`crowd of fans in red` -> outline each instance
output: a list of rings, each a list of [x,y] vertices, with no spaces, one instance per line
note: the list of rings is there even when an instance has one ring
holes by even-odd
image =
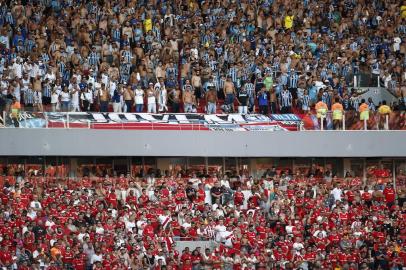
[[[355,177],[340,179],[335,176],[316,177],[272,168],[259,178],[240,176],[177,175],[156,177],[152,174],[141,178],[122,175],[118,177],[86,177],[68,180],[48,177],[5,177],[0,196],[1,201],[0,212],[0,269],[94,269],[231,269],[400,269],[406,264],[405,234],[406,198],[403,174],[398,176],[396,190],[389,178],[370,177],[365,181]],[[177,240],[211,240],[218,248],[176,251]]]

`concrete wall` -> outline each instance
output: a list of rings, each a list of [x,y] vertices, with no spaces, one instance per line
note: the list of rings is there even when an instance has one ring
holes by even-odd
[[[396,157],[406,157],[406,132],[398,131],[320,131],[288,132],[220,132],[198,131],[146,131],[112,130],[64,129],[0,129],[0,155],[6,156],[13,155],[67,156],[181,156],[260,157]]]

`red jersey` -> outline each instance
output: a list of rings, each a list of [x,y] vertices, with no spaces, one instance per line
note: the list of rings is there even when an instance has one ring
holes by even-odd
[[[368,192],[363,192],[361,196],[361,198],[365,201],[370,201],[372,198],[372,194],[371,194]]]
[[[234,193],[234,204],[238,206],[242,205],[244,202],[244,194],[240,191],[238,191]]]
[[[386,187],[383,192],[383,194],[385,197],[385,201],[388,203],[393,203],[395,200],[395,192],[393,188],[390,188]]]
[[[190,253],[184,253],[180,256],[182,257],[180,258],[183,263],[187,262],[185,261],[187,260],[191,260],[192,258],[192,257]]]

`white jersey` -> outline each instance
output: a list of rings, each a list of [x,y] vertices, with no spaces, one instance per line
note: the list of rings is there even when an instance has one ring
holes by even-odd
[[[73,106],[78,106],[79,104],[79,91],[75,91],[77,92],[72,93],[72,99],[71,101]]]
[[[24,79],[23,77],[21,80],[23,87],[23,89],[28,89],[30,82],[30,78]]]
[[[144,91],[141,89],[136,89],[135,92],[135,104],[143,104],[144,102]]]
[[[42,93],[38,91],[34,91],[34,103],[37,104],[42,104]]]

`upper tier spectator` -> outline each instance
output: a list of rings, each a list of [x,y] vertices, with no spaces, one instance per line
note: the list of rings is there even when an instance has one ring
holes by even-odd
[[[362,73],[391,90],[398,98],[398,108],[404,109],[406,73],[406,46],[404,40],[406,33],[405,2],[393,0],[353,1],[313,0],[233,1],[162,1],[75,1],[59,0],[47,1],[18,0],[14,1],[2,1],[0,5],[0,91],[3,96],[11,95],[29,108],[33,105],[37,110],[47,109],[51,101],[51,93],[59,94],[66,85],[71,96],[67,104],[67,97],[61,97],[64,106],[54,106],[67,111],[90,110],[107,111],[106,100],[113,103],[115,112],[148,109],[152,112],[169,110],[168,105],[176,112],[181,108],[177,91],[189,87],[186,110],[201,111],[209,85],[214,85],[220,99],[226,98],[227,109],[234,110],[233,106],[244,85],[252,83],[257,93],[263,87],[272,94],[266,96],[267,104],[260,103],[261,112],[267,113],[267,107],[271,102],[271,112],[286,112],[296,109],[307,111],[309,106],[318,101],[319,94],[326,93],[323,101],[330,107],[335,98],[355,97],[359,94],[353,88],[353,75]],[[139,100],[142,95],[122,94],[126,91],[147,90],[150,82],[160,84],[153,104]],[[42,94],[42,103],[31,101],[31,95],[39,90]],[[102,83],[111,95],[99,94]],[[250,95],[248,110],[252,110],[255,95]],[[281,94],[284,89],[288,89],[292,96],[285,94]],[[358,104],[351,104],[349,108],[358,109]],[[307,90],[308,96],[304,99],[303,90]],[[28,84],[23,80],[28,75]]]

